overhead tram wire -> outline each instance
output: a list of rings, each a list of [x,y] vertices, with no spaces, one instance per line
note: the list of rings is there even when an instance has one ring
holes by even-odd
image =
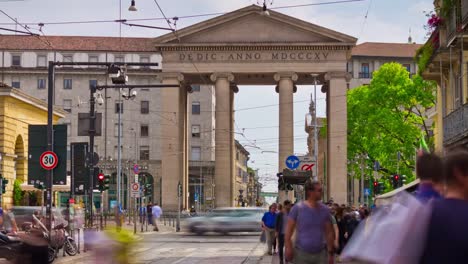
[[[122,21],[126,22],[149,21],[168,20],[164,17],[154,17],[152,18],[128,19],[119,20],[115,19],[103,20],[92,20],[70,21],[62,21],[40,22],[33,22],[23,23],[26,25],[37,25],[41,23],[45,25],[59,25],[82,24],[86,24],[109,23],[121,23]],[[367,1],[365,0],[341,0],[337,1],[333,1],[313,3],[296,5],[288,5],[268,8],[273,10],[278,9],[285,9],[324,5],[340,4]],[[208,13],[196,14],[181,16],[177,16],[178,19],[184,19],[204,17],[210,17],[222,15],[232,12],[218,12]],[[15,25],[15,23],[0,23],[0,25]]]

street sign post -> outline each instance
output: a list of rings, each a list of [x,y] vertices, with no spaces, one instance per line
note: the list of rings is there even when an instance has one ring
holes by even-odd
[[[178,195],[178,208],[177,212],[178,212],[177,216],[176,231],[177,232],[181,231],[180,230],[180,215],[181,207],[182,189],[182,185],[179,180],[177,189]]]
[[[56,154],[54,152],[50,151],[44,151],[40,157],[40,165],[46,170],[51,170],[58,166],[58,158]]]
[[[294,155],[290,155],[286,160],[285,163],[288,169],[289,168],[290,170],[294,170],[298,168],[300,164],[300,161],[298,157]]]
[[[131,197],[138,198],[140,197],[140,186],[138,182],[136,182],[131,184]]]
[[[139,174],[140,171],[138,163],[137,165],[136,163],[133,167],[133,171],[135,174]]]

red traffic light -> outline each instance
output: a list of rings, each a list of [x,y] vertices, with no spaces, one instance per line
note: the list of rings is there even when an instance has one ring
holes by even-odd
[[[99,173],[98,176],[98,178],[100,181],[104,180],[105,177],[103,173]]]
[[[378,184],[377,180],[376,182],[375,180],[373,184],[375,185],[373,186],[375,186],[379,185]]]
[[[396,180],[400,179],[399,178],[399,175],[395,175],[394,178]]]

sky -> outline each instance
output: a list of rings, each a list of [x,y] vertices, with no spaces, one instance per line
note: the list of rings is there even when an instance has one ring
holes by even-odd
[[[128,19],[156,19],[134,22],[141,24],[163,27],[168,26],[154,0],[136,0],[137,12],[128,12],[129,0],[0,0],[0,9],[23,24],[27,24],[30,30],[38,32],[38,22],[46,23],[42,30],[45,35],[80,35],[103,36],[144,37],[155,37],[168,32],[160,30],[122,26],[115,22],[79,24],[70,23],[65,25],[47,24],[53,22],[65,22]],[[433,10],[433,0],[364,0],[354,2],[286,8],[277,10],[282,13],[356,37],[359,43],[368,42],[407,42],[410,29],[413,42],[422,43],[426,40],[423,26],[426,20],[424,13]],[[278,122],[278,96],[272,86],[241,86],[235,98],[235,108],[240,110],[235,113],[236,137],[241,143],[248,144],[254,141],[262,150],[247,147],[251,154],[249,166],[258,170],[262,180],[266,184],[265,191],[276,191],[276,175],[278,168]],[[157,0],[167,18],[227,12],[253,4],[257,4],[257,0]],[[305,154],[307,150],[307,135],[304,131],[304,118],[308,110],[309,102],[313,87],[309,86],[300,86],[294,96],[294,112],[295,154]],[[306,4],[333,2],[338,0],[268,0],[269,7],[277,7]],[[191,18],[180,18],[175,26],[179,29],[213,17],[214,16],[202,16]],[[318,116],[325,116],[325,96],[318,87]],[[10,19],[0,13],[0,27],[15,28]],[[266,106],[248,110],[240,109]]]

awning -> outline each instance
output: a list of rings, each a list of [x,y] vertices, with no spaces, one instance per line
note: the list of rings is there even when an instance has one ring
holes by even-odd
[[[379,203],[384,201],[385,200],[389,200],[397,194],[402,191],[406,191],[416,187],[420,182],[419,178],[412,182],[396,189],[390,192],[380,195],[375,198],[375,203],[378,204],[379,199],[380,201]]]

